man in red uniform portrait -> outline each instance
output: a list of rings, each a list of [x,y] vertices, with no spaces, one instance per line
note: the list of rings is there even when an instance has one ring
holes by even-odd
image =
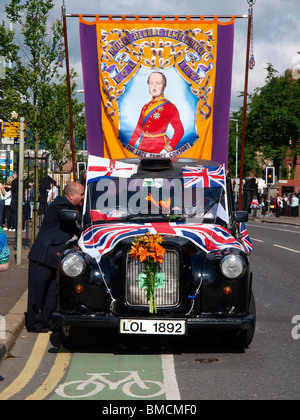
[[[143,106],[137,125],[128,143],[136,149],[149,153],[159,154],[164,153],[168,153],[174,150],[176,146],[184,135],[184,130],[178,110],[175,105],[164,97],[164,92],[167,82],[164,73],[154,71],[149,77],[147,81],[152,99],[150,102]],[[174,133],[171,139],[165,134],[170,123],[173,128]]]

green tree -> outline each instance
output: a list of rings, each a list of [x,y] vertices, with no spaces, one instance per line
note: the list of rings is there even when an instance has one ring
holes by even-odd
[[[256,88],[252,94],[249,93],[247,109],[245,141],[244,154],[244,175],[247,176],[251,170],[257,176],[261,176],[261,168],[256,158],[257,152],[261,152],[264,159],[270,159],[273,161],[277,174],[289,148],[295,156],[300,153],[298,145],[300,134],[300,107],[299,103],[300,91],[300,81],[293,79],[287,70],[283,75],[279,75],[276,69],[269,63],[266,69],[267,75],[264,86],[260,88]],[[233,122],[230,126],[229,149],[229,168],[232,168],[234,159],[235,141],[233,130]],[[233,114],[232,118],[238,118],[240,131],[239,142],[239,152],[241,145],[242,117],[242,107],[238,112]]]
[[[12,64],[11,68],[7,69],[7,77],[0,82],[0,89],[3,93],[0,104],[2,110],[8,117],[12,110],[16,110],[20,116],[26,117],[27,129],[31,134],[31,142],[37,158],[41,142],[45,143],[51,151],[59,165],[63,159],[61,155],[69,135],[68,97],[65,78],[59,77],[58,68],[58,56],[60,40],[62,35],[62,29],[61,22],[57,19],[50,27],[49,23],[49,13],[54,6],[53,0],[9,0],[5,8],[8,21],[13,23],[14,31],[6,29],[3,21],[0,26],[0,55],[4,55]],[[80,133],[84,137],[82,106],[73,99],[73,114],[80,113],[74,119],[80,119]],[[36,201],[38,192],[38,167],[36,167],[35,187]],[[73,79],[77,75],[72,71],[71,78],[73,93],[76,86]],[[16,32],[20,41],[21,46],[19,46],[15,36]],[[36,217],[36,207],[34,213]]]
[[[53,6],[52,0],[28,0],[21,4],[21,0],[10,0],[7,4],[5,8],[7,19],[17,27],[19,35],[22,41],[22,48],[18,47],[14,39],[15,32],[5,30],[4,22],[0,27],[1,33],[0,38],[2,42],[10,37],[10,45],[1,45],[2,49],[7,47],[6,57],[13,62],[12,68],[8,73],[8,81],[20,97],[21,101],[18,105],[19,115],[23,116],[27,122],[27,126],[33,134],[35,157],[37,157],[41,140],[47,131],[47,126],[45,125],[44,106],[48,101],[49,97],[49,85],[55,76],[57,77],[58,46],[62,28],[60,22],[56,21],[49,30],[48,21],[48,15]],[[37,203],[38,195],[38,168],[36,168],[35,187],[35,200]],[[35,204],[34,214],[35,216],[35,233],[37,221]]]
[[[297,145],[300,135],[300,109],[299,105],[300,89],[300,85],[299,80],[294,80],[288,71],[280,76],[273,66],[269,63],[267,69],[267,73],[266,84],[261,88],[257,88],[254,93],[250,96],[249,111],[247,117],[247,142],[255,146],[257,150],[261,150],[265,158],[272,159],[277,170],[277,172],[284,159],[289,148],[297,152]]]

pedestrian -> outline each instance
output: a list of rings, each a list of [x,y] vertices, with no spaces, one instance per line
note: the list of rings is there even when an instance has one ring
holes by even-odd
[[[0,226],[4,225],[3,224],[4,209],[5,201],[5,189],[3,184],[1,182],[0,185]]]
[[[276,200],[276,215],[274,216],[279,217],[280,217],[283,206],[283,202],[281,197],[278,193],[277,195]]]
[[[294,193],[293,192],[291,203],[291,216],[294,217],[298,217],[299,201],[299,200],[296,194]]]
[[[30,251],[28,256],[29,260],[28,283],[28,304],[26,318],[26,326],[28,331],[45,332],[51,328],[51,316],[57,305],[56,288],[56,275],[58,267],[58,253],[61,253],[66,247],[66,243],[76,234],[78,229],[74,221],[70,222],[62,220],[61,209],[76,209],[82,206],[84,195],[84,187],[79,183],[70,181],[65,187],[63,196],[58,196],[50,205],[46,211],[41,227],[35,242]]]
[[[4,219],[6,223],[6,227],[4,227],[4,230],[10,230],[12,229],[11,220],[11,185],[13,178],[11,177],[9,177],[5,186],[5,200],[4,209]]]
[[[256,218],[257,216],[257,209],[259,209],[260,205],[259,207],[259,203],[257,197],[258,196],[254,196],[254,198],[252,200],[250,205],[251,213],[252,218]]]
[[[10,252],[5,233],[1,227],[0,228],[0,272],[7,271],[9,268],[9,258]]]
[[[283,201],[283,216],[287,216],[288,199],[288,198],[286,194],[283,194],[282,203]]]
[[[33,213],[35,194],[34,185],[35,184],[31,183],[29,185],[29,202],[30,210],[29,219],[31,222],[33,217]]]
[[[51,181],[50,184],[50,189],[48,190],[47,199],[47,205],[49,206],[59,194],[57,186],[55,181]]]
[[[18,175],[16,171],[13,171],[12,174],[13,180],[11,184],[11,229],[12,231],[16,230],[17,224],[17,213],[18,187]]]
[[[265,216],[266,214],[266,204],[264,200],[264,198],[261,198],[260,206],[261,210],[261,216]]]
[[[274,216],[275,208],[275,201],[274,197],[271,196],[270,199],[269,212],[269,216]]]

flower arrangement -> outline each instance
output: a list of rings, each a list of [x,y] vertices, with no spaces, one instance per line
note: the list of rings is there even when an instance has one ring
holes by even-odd
[[[145,278],[142,287],[145,287],[145,295],[149,304],[149,313],[157,313],[156,305],[155,300],[155,285],[156,281],[158,264],[163,264],[163,256],[166,251],[162,245],[163,239],[160,234],[152,234],[149,232],[142,236],[135,239],[132,243],[131,249],[129,253],[132,257],[138,259],[143,263],[145,267],[143,271]]]

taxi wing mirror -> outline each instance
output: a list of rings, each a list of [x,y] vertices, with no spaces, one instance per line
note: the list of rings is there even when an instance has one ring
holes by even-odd
[[[79,221],[79,212],[75,210],[69,209],[62,209],[61,212],[61,216],[62,220],[70,222],[75,221],[73,222]]]
[[[74,222],[76,233],[76,235],[80,235],[80,234],[82,230],[80,223],[80,219],[79,212],[75,210],[69,209],[62,209],[61,212],[61,218],[63,221],[70,222]]]
[[[246,211],[234,211],[233,214],[233,223],[247,222],[248,220],[248,212]]]

